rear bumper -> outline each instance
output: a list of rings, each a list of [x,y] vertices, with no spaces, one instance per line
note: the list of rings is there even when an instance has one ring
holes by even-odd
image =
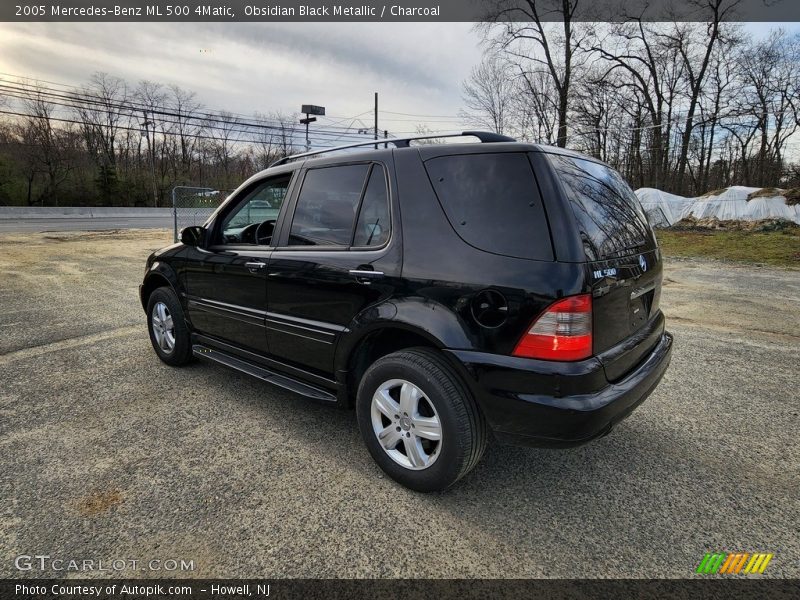
[[[662,331],[655,344],[638,365],[622,378],[611,383],[607,379],[602,361],[597,357],[573,363],[560,363],[457,350],[446,351],[452,362],[465,376],[496,438],[503,443],[531,446],[566,447],[580,445],[605,434],[647,398],[662,378],[670,362],[673,342],[672,334]]]

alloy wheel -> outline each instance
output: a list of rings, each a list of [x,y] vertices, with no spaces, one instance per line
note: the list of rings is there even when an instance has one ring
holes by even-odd
[[[175,332],[173,318],[166,304],[162,302],[157,302],[153,307],[151,318],[151,327],[158,347],[167,354],[171,353],[175,346]]]
[[[440,419],[433,404],[419,387],[409,381],[401,379],[392,379],[381,384],[374,393],[371,404],[371,419],[373,430],[381,447],[392,460],[404,467],[413,470],[421,470],[430,467],[440,455],[443,433]]]

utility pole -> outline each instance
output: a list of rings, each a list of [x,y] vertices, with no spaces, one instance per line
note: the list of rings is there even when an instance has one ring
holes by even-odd
[[[374,97],[374,139],[377,140],[378,138],[378,92],[375,92]],[[375,144],[375,149],[378,149],[378,144]]]
[[[147,112],[143,110],[144,123],[143,121],[144,130],[148,145],[148,150],[150,154],[154,204],[154,207],[158,208],[158,191],[156,178],[155,161],[155,151],[154,147],[155,135],[155,122],[148,120]],[[153,142],[150,141],[149,126],[153,124]]]
[[[316,121],[316,117],[310,117],[308,113],[306,113],[306,118],[300,119],[300,123],[305,125],[305,134],[306,148],[306,152],[310,151],[309,125],[309,124]]]

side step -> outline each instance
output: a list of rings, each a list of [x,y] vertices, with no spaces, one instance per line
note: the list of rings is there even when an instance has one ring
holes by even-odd
[[[270,370],[214,349],[195,343],[192,347],[193,355],[201,359],[208,360],[224,365],[262,380],[312,399],[333,402],[337,401],[335,394]]]

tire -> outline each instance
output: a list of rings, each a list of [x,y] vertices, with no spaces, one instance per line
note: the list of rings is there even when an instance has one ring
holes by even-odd
[[[472,396],[455,371],[439,353],[425,348],[415,348],[397,352],[381,358],[368,368],[359,385],[356,402],[357,418],[363,439],[374,460],[388,476],[408,488],[421,492],[439,491],[450,487],[475,467],[485,450],[488,440],[487,426]]]
[[[172,366],[181,366],[190,362],[192,358],[190,335],[179,300],[171,289],[167,287],[160,287],[153,291],[148,299],[147,308],[147,323],[151,342],[156,353],[163,362]],[[166,323],[163,328],[159,323]]]

